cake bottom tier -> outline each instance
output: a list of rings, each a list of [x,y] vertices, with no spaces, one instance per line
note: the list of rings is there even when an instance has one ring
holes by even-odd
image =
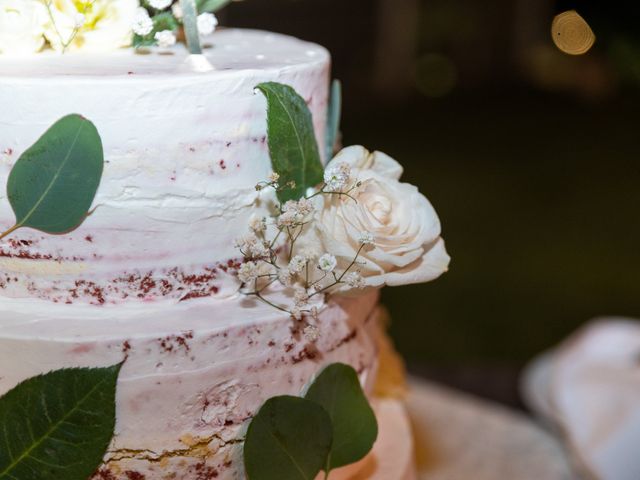
[[[268,306],[240,296],[224,300],[202,299],[174,304],[145,304],[123,307],[53,305],[43,302],[4,300],[0,303],[0,396],[26,378],[60,368],[107,366],[124,361],[118,384],[116,432],[103,465],[94,476],[94,480],[241,480],[245,478],[242,460],[242,441],[249,421],[266,399],[279,395],[300,395],[313,378],[328,364],[341,361],[356,368],[366,392],[371,392],[378,365],[376,335],[378,311],[376,292],[355,298],[336,297],[323,308],[315,322],[319,332],[318,341],[310,342],[303,334],[304,325]]]
[[[373,449],[367,457],[355,464],[332,471],[329,480],[417,480],[417,476],[414,457],[414,444],[409,421],[403,402],[396,399],[374,399],[372,403],[379,423],[379,435]],[[127,462],[122,462],[117,468],[113,463],[110,468],[105,467],[96,474],[93,480],[166,480],[170,479],[193,480],[245,480],[244,474],[236,469],[232,468],[232,464],[220,466],[211,463],[203,450],[203,456],[188,458],[180,457],[168,458],[151,469],[143,460],[132,459]],[[324,473],[320,473],[315,480],[324,480]]]

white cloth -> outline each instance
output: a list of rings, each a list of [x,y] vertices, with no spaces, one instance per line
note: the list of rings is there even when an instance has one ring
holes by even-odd
[[[622,318],[594,319],[554,350],[538,358],[528,367],[523,378],[523,394],[531,408],[552,423],[564,439],[575,460],[576,464],[586,478],[596,478],[604,480],[640,480],[640,322]]]

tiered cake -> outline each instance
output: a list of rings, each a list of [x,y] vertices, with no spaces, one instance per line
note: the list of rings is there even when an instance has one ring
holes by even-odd
[[[104,143],[105,170],[92,213],[78,229],[58,237],[23,228],[0,243],[0,396],[29,377],[64,367],[106,366],[124,361],[118,385],[116,433],[104,463],[94,477],[101,480],[245,479],[240,442],[246,425],[266,398],[284,394],[298,395],[324,365],[340,361],[355,367],[367,392],[371,392],[377,372],[377,294],[374,290],[355,296],[333,296],[318,310],[316,340],[308,342],[292,317],[238,292],[237,272],[242,259],[233,241],[245,232],[251,216],[266,210],[254,185],[268,177],[272,167],[268,152],[265,97],[255,92],[256,85],[270,80],[293,86],[307,102],[313,116],[317,138],[324,139],[331,58],[324,48],[280,35],[256,31],[228,30],[215,34],[213,48],[205,53],[214,70],[205,73],[192,70],[182,46],[165,53],[136,54],[132,49],[101,55],[40,53],[34,56],[0,58],[0,184],[5,184],[10,167],[51,123],[69,113],[80,113],[95,122]],[[390,449],[400,441],[405,454],[395,455],[391,477],[368,464],[368,472],[332,473],[333,478],[376,478],[388,480],[411,478],[409,443],[401,414],[394,407],[382,409],[399,420],[382,420],[380,441]],[[0,195],[0,227],[9,228],[15,219],[3,191]],[[399,432],[405,438],[385,439],[385,424]]]

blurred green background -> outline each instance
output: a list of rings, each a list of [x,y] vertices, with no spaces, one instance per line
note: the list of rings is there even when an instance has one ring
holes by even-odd
[[[232,4],[223,14],[223,25],[253,27],[289,33],[328,46],[334,57],[334,73],[345,85],[344,143],[382,150],[398,159],[406,167],[405,180],[417,184],[433,203],[441,217],[444,237],[453,260],[450,271],[435,283],[384,290],[384,301],[393,315],[392,335],[411,365],[477,365],[517,367],[537,353],[553,345],[589,319],[603,315],[640,316],[640,95],[640,43],[637,38],[638,8],[602,2],[559,2],[552,0],[327,0],[249,0]],[[596,43],[585,55],[573,56],[561,52],[553,43],[550,31],[554,14],[575,7],[596,34]]]

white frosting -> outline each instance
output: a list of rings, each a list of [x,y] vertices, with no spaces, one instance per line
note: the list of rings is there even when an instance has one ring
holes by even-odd
[[[144,55],[126,51],[100,56],[42,54],[27,58],[0,58],[0,183],[4,183],[14,162],[55,120],[70,113],[81,113],[95,123],[103,139],[106,169],[96,199],[96,210],[76,231],[56,237],[23,228],[0,244],[0,396],[28,377],[63,367],[107,366],[126,360],[118,383],[116,435],[97,480],[163,479],[244,479],[240,442],[249,419],[268,397],[299,393],[326,364],[341,361],[355,366],[368,392],[376,376],[377,352],[374,337],[377,294],[335,299],[322,308],[317,323],[321,338],[313,345],[304,340],[301,324],[268,306],[238,295],[233,273],[239,264],[233,240],[246,231],[250,215],[260,210],[254,185],[266,178],[271,169],[266,140],[266,101],[253,88],[261,82],[275,81],[291,85],[309,102],[319,140],[324,138],[330,61],[328,53],[321,47],[284,36],[254,31],[228,30],[215,34],[215,45],[203,57],[193,58],[178,48],[171,56],[155,52]],[[4,192],[0,188],[0,227],[8,228],[15,221]]]
[[[232,241],[245,231],[250,214],[256,211],[255,183],[265,179],[271,169],[266,140],[266,101],[253,88],[261,82],[275,81],[291,85],[309,102],[319,140],[324,138],[329,78],[329,55],[322,47],[277,34],[256,31],[226,30],[214,35],[215,45],[204,53],[214,69],[207,72],[196,71],[185,50],[177,47],[173,54],[154,52],[140,55],[129,49],[107,55],[60,55],[49,52],[25,58],[0,58],[0,184],[5,184],[10,168],[20,155],[57,119],[70,113],[80,113],[95,123],[103,140],[106,161],[105,170],[95,203],[97,209],[79,229],[67,235],[53,237],[23,228],[0,246],[0,296],[35,297],[60,302],[116,303],[165,297],[176,299],[225,292],[224,272],[219,267],[239,255]],[[8,228],[15,221],[4,190],[0,188],[0,228]]]
[[[218,471],[221,479],[242,478],[241,448],[235,446],[242,438],[248,421],[267,398],[285,394],[300,395],[310,380],[327,364],[339,361],[353,365],[358,371],[367,390],[371,389],[377,366],[375,303],[378,295],[374,293],[352,299],[338,298],[321,312],[318,322],[321,338],[314,344],[307,343],[301,333],[301,325],[265,304],[238,297],[227,299],[204,298],[167,307],[166,302],[101,308],[90,305],[53,305],[37,300],[3,300],[0,307],[0,396],[24,379],[55,369],[78,366],[107,366],[125,360],[118,384],[116,435],[107,458],[107,469],[113,473],[130,470],[144,474],[149,480],[173,473],[185,475],[197,466]]]

